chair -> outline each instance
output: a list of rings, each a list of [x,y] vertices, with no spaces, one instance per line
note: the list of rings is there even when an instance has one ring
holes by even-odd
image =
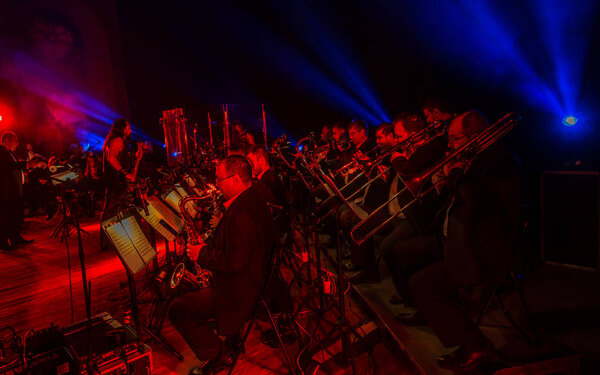
[[[281,334],[272,314],[267,301],[266,291],[269,284],[273,278],[274,273],[279,269],[281,247],[281,241],[275,247],[272,255],[268,277],[263,287],[258,300],[250,315],[247,326],[243,333],[239,342],[234,350],[231,366],[227,375],[231,375],[237,363],[239,356],[244,349],[245,343],[254,324],[259,307],[263,306],[267,313],[272,327],[276,333],[279,344],[292,374],[297,374],[282,339]]]

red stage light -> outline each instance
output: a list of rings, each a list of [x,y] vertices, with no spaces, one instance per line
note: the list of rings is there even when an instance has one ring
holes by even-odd
[[[7,103],[3,102],[0,101],[0,126],[5,129],[7,127],[13,126],[14,118],[14,113],[11,107],[12,106],[7,105]]]

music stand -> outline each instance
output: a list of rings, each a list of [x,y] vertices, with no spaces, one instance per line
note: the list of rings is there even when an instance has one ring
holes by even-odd
[[[342,348],[342,360],[341,365],[346,368],[350,359],[351,348],[350,333],[360,339],[361,337],[355,329],[347,321],[345,309],[344,280],[344,276],[342,264],[342,258],[340,230],[339,205],[333,205],[332,209],[334,213],[335,217],[337,252],[337,283],[339,319],[332,330],[325,336],[321,342],[328,340],[336,331],[339,331]],[[332,179],[328,176],[319,168],[314,173],[316,178],[322,183],[328,185],[331,190],[337,196],[357,215],[360,214],[354,211],[354,207],[349,204],[335,184]],[[354,371],[354,362],[352,362],[353,369]]]
[[[74,184],[79,177],[78,173],[69,169],[68,171],[61,172],[50,176],[49,179],[52,183],[53,186],[58,186],[60,189],[60,194],[57,194],[58,210],[61,214],[61,218],[59,222],[53,230],[49,237],[50,238],[57,238],[62,232],[61,242],[66,240],[70,235],[73,230],[77,229],[73,222],[74,220],[69,208],[66,203],[66,190],[69,188],[76,191]],[[89,234],[88,232],[80,228],[78,229],[85,234]]]
[[[101,227],[115,248],[126,270],[130,292],[133,319],[137,333],[138,339],[138,349],[143,353],[144,347],[142,340],[143,329],[140,320],[137,303],[135,281],[134,275],[145,268],[156,256],[156,251],[152,247],[146,238],[135,218],[132,210],[126,210],[102,222]]]

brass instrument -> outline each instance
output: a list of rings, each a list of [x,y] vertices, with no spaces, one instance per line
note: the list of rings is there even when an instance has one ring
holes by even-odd
[[[362,172],[355,176],[345,185],[338,190],[343,193],[348,189],[346,188],[365,175],[369,180],[345,198],[351,200],[383,175],[392,169],[390,166],[381,170],[375,175],[373,175],[374,169],[379,167],[379,165],[389,157],[397,152],[403,155],[408,159],[415,151],[446,133],[449,125],[454,116],[446,120],[433,122],[419,131],[412,134],[408,137],[383,153],[376,158],[361,163],[360,168]]]
[[[181,214],[185,224],[189,243],[194,245],[198,245],[198,237],[205,241],[212,236],[215,231],[211,228],[201,235],[198,234],[194,226],[193,219],[185,206],[192,201],[211,201],[209,208],[215,215],[219,209],[222,198],[221,193],[213,185],[209,185],[208,189],[200,196],[188,196],[181,199],[179,203]],[[209,287],[212,283],[212,275],[210,271],[201,268],[197,262],[190,260],[185,250],[171,275],[170,282],[171,289],[177,287],[187,270],[185,266],[186,262],[194,264],[196,273],[194,277],[201,288]]]
[[[345,177],[352,175],[358,172],[361,172],[366,175],[367,173],[367,168],[372,165],[373,161],[378,159],[378,155],[380,151],[379,145],[368,151],[364,155],[365,159],[361,159],[356,156],[356,154],[352,156],[352,160],[351,161],[334,172],[334,175],[337,175]]]
[[[492,145],[509,132],[516,124],[520,120],[520,116],[515,113],[509,113],[500,119],[481,133],[475,136],[464,145],[448,154],[444,159],[419,174],[409,179],[401,179],[405,186],[365,218],[352,228],[351,235],[352,239],[359,245],[369,238],[390,222],[394,218],[403,212],[415,202],[430,192],[440,183],[446,179],[441,179],[430,187],[423,191],[423,187],[428,180],[434,175],[441,170],[452,161],[462,161],[468,164],[480,153]],[[371,230],[367,228],[367,233],[361,233],[373,217],[379,215],[380,211],[387,208],[389,203],[399,198],[403,194],[407,195],[407,202],[403,202],[399,211],[395,216],[391,215],[384,221]]]

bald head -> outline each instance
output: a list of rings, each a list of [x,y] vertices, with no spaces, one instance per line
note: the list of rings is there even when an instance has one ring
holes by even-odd
[[[449,147],[452,149],[456,149],[461,147],[474,137],[487,129],[488,125],[487,119],[479,112],[473,110],[457,117],[450,123],[448,131]]]

